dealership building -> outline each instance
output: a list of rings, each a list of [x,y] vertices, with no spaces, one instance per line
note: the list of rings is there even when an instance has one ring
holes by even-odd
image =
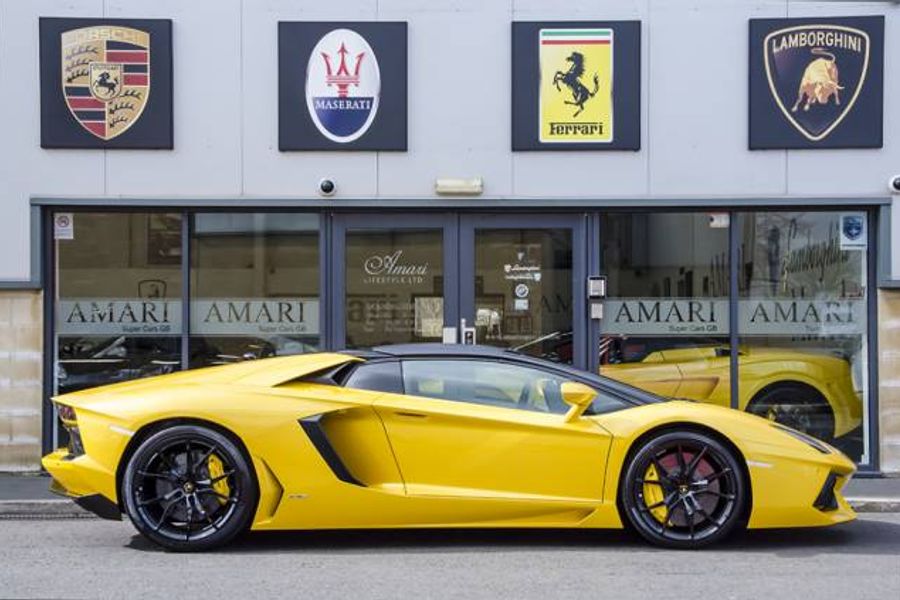
[[[4,118],[0,192],[0,471],[38,471],[40,456],[63,441],[50,398],[56,394],[179,370],[294,353],[412,342],[476,343],[504,347],[599,372],[654,392],[753,411],[830,439],[870,474],[900,475],[900,241],[900,25],[900,5],[894,2],[664,0],[571,2],[349,0],[344,2],[240,1],[45,0],[0,3],[0,110]]]

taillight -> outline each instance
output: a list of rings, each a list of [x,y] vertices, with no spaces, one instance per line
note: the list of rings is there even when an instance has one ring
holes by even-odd
[[[77,418],[75,410],[70,406],[58,403],[57,402],[56,406],[59,417],[68,435],[68,442],[67,446],[69,453],[67,459],[75,458],[84,454],[84,449],[80,434],[80,431],[77,425]]]
[[[62,404],[58,404],[56,405],[59,418],[65,423],[72,423],[76,422],[76,413],[73,407]]]

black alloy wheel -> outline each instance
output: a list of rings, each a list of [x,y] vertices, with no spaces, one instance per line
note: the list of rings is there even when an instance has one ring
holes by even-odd
[[[676,548],[697,548],[717,542],[728,536],[742,520],[749,491],[744,480],[741,459],[716,439],[703,433],[687,430],[664,432],[645,442],[632,453],[620,486],[620,500],[626,519],[640,535],[655,545]]]
[[[784,383],[765,388],[752,400],[746,410],[751,413],[803,432],[829,443],[834,440],[834,416],[830,405],[817,391],[802,384]]]
[[[258,491],[248,461],[238,447],[227,437],[212,429],[191,425],[178,425],[157,432],[141,443],[130,459],[123,475],[121,494],[126,511],[138,531],[152,541],[170,550],[187,551],[207,550],[226,543],[249,526],[257,505]]]

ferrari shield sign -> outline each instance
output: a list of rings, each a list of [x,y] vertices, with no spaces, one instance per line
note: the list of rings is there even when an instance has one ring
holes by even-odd
[[[640,146],[641,25],[639,21],[521,21],[512,23],[512,150],[591,151],[638,150]]]
[[[581,29],[541,29],[539,33],[540,93],[540,111],[539,138],[542,143],[564,142],[579,143],[607,143],[613,140],[612,96],[614,33],[611,28]]]
[[[134,28],[115,26],[94,26],[64,32],[61,39],[62,89],[66,104],[74,119],[86,130],[102,140],[109,140],[122,134],[141,118],[150,93],[150,37],[148,33]]]

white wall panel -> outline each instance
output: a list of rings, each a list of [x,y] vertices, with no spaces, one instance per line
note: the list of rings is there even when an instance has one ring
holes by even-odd
[[[30,195],[47,194],[79,196],[104,194],[104,151],[44,150],[40,148],[40,83],[38,63],[39,49],[39,16],[98,16],[102,14],[102,2],[98,0],[76,4],[53,1],[24,1],[5,0],[0,3],[0,114],[4,115],[2,130],[2,156],[0,166],[0,280],[24,280],[30,277],[30,252],[29,201]]]
[[[407,20],[409,24],[409,133],[407,153],[379,153],[379,195],[433,197],[436,177],[484,177],[486,196],[507,196],[511,194],[512,159],[510,149],[510,50],[511,36],[509,4],[496,2],[467,3],[464,10],[456,10],[462,3],[442,1],[422,3],[418,10],[409,10],[410,1],[380,0],[379,5],[379,20]]]
[[[770,195],[785,193],[785,151],[748,151],[748,18],[784,17],[784,2],[750,2],[735,0],[704,0],[688,2],[655,1],[651,3],[649,23],[650,52],[649,71],[650,82],[649,99],[650,193],[664,195]]]
[[[106,175],[109,195],[197,195],[204,196],[240,194],[240,120],[241,116],[240,75],[241,53],[240,0],[154,0],[106,0],[106,16],[121,18],[169,18],[173,20],[174,150],[108,151]]]

